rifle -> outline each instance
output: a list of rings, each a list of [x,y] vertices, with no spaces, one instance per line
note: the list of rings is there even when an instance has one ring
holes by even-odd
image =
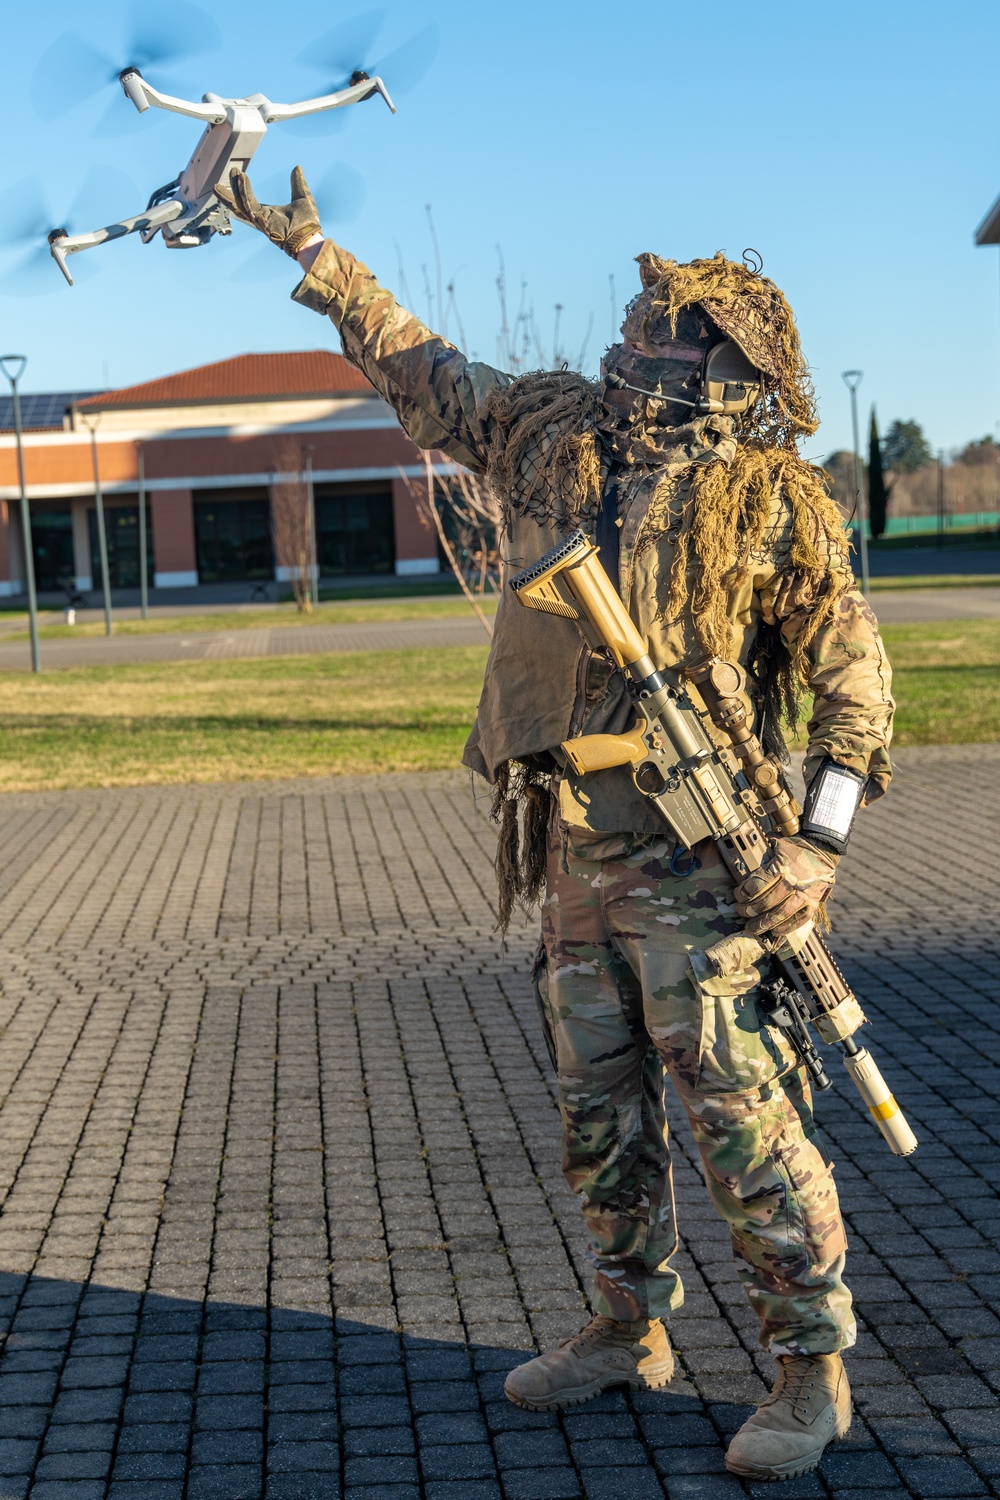
[[[744,669],[716,657],[695,664],[673,681],[655,667],[644,641],[599,561],[597,549],[579,529],[510,582],[517,597],[525,606],[576,620],[591,649],[608,651],[621,670],[638,715],[635,725],[622,735],[589,734],[564,742],[561,748],[577,774],[628,764],[637,788],[656,806],[682,845],[688,849],[710,837],[737,884],[762,866],[771,848],[764,819],[777,834],[792,835],[798,830],[798,807],[782,786],[779,768],[764,752],[753,730]],[[691,959],[696,981],[707,985],[746,969],[768,954],[779,972],[759,986],[759,1003],[769,1023],[783,1030],[819,1090],[832,1086],[808,1027],[812,1024],[823,1042],[841,1047],[844,1065],[894,1155],[912,1154],[918,1143],[870,1054],[853,1039],[866,1017],[819,932],[809,920],[783,939],[776,952],[744,932],[723,939]]]

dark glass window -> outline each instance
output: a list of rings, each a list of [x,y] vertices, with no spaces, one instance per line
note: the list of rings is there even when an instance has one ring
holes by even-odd
[[[55,591],[73,588],[75,579],[72,518],[70,509],[55,511],[41,511],[31,508],[32,549],[36,587],[40,591]]]
[[[319,491],[316,496],[317,546],[320,575],[370,574],[393,573],[395,563],[394,529],[391,491],[355,492]]]
[[[195,501],[194,513],[197,565],[200,583],[249,580],[271,580],[274,575],[273,549],[270,528],[269,504],[266,498],[221,498]]]
[[[140,588],[139,506],[104,506],[110,584],[112,588]],[[88,521],[92,566],[93,585],[96,590],[102,588],[102,578],[96,507],[88,510]],[[146,520],[147,530],[147,582],[152,584],[154,557],[152,539],[150,510],[147,506]]]

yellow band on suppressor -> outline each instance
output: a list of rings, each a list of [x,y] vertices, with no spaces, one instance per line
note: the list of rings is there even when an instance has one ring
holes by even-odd
[[[881,1076],[876,1064],[866,1049],[860,1049],[855,1055],[843,1057],[845,1068],[855,1083],[886,1141],[895,1155],[904,1156],[911,1154],[917,1147],[917,1140]]]

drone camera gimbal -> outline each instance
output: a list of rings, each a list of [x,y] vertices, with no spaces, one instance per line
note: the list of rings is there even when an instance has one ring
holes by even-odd
[[[153,192],[144,211],[88,233],[72,234],[60,227],[48,233],[50,252],[70,286],[74,283],[67,265],[68,256],[137,231],[145,244],[159,234],[168,248],[194,248],[206,244],[215,233],[229,234],[232,228],[226,207],[215,194],[216,183],[227,182],[232,169],[245,170],[270,125],[336,109],[380,94],[393,114],[396,109],[381,79],[356,70],[345,89],[291,104],[276,103],[259,93],[240,98],[226,98],[207,92],[198,103],[162,93],[147,81],[136,66],[129,66],[118,74],[124,93],[140,113],[154,107],[203,121],[206,128],[185,168],[174,181]]]

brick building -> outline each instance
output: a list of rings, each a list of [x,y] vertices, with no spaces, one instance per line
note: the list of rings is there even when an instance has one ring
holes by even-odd
[[[22,396],[26,480],[31,509],[35,573],[39,594],[61,602],[70,588],[84,594],[101,585],[90,428],[93,424],[106,517],[111,588],[125,591],[139,586],[138,457],[143,451],[149,544],[149,582],[163,602],[184,597],[178,590],[239,596],[288,574],[282,558],[275,556],[269,491],[276,471],[289,472],[289,454],[311,458],[314,489],[316,549],[321,580],[427,575],[439,571],[436,541],[420,520],[403,476],[422,473],[419,453],[362,375],[337,354],[321,351],[245,355],[116,391]],[[0,402],[0,597],[18,596],[25,585],[11,401]]]

